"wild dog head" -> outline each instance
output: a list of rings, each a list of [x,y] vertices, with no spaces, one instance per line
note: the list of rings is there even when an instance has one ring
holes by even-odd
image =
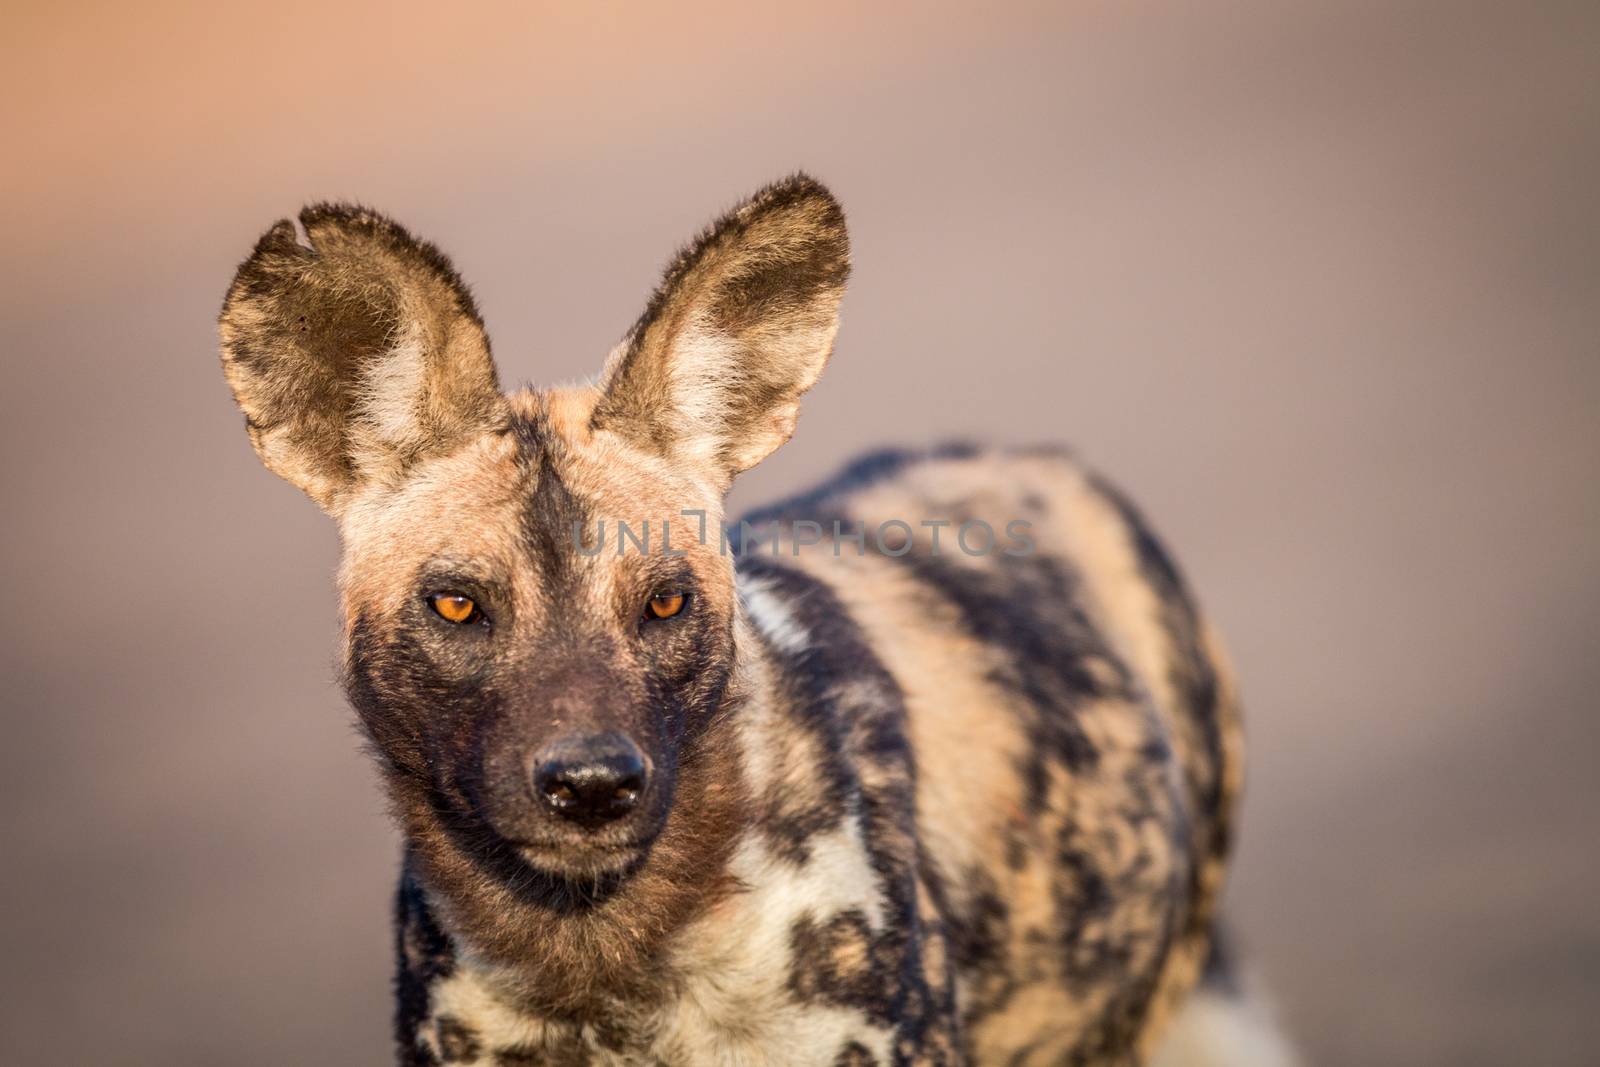
[[[720,549],[721,498],[735,475],[757,463],[792,435],[800,397],[817,379],[830,353],[849,261],[843,213],[825,188],[801,175],[764,189],[709,228],[671,263],[660,286],[592,386],[502,394],[483,322],[466,287],[442,253],[383,216],[355,206],[317,205],[271,227],[236,274],[221,315],[223,366],[261,460],[332,514],[341,529],[346,686],[409,834],[435,850],[436,869],[456,864],[577,881],[626,876],[677,826],[692,833],[698,808],[716,803],[729,770],[705,759],[705,735],[730,691],[736,606],[731,562]]]

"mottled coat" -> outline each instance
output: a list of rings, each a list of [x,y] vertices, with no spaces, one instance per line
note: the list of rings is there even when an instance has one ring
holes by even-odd
[[[822,488],[721,530],[727,484],[790,437],[800,401],[830,355],[849,259],[842,212],[822,186],[802,175],[762,190],[681,252],[595,385],[502,394],[474,302],[442,254],[370,210],[324,204],[272,228],[239,271],[222,312],[223,364],[261,458],[336,516],[343,536],[344,678],[407,840],[398,903],[398,1050],[404,1064],[1133,1064],[1147,1059],[1202,975],[1241,777],[1237,704],[1218,647],[1172,562],[1126,499],[1060,451],[951,447],[871,455]]]

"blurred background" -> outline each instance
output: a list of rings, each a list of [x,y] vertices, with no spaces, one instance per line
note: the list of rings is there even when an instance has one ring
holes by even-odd
[[[214,319],[231,272],[261,231],[311,198],[360,198],[443,245],[478,292],[506,384],[587,376],[636,314],[668,254],[715,213],[764,182],[800,166],[828,181],[851,213],[856,268],[836,357],[788,446],[737,486],[736,506],[802,487],[866,446],[949,437],[1067,441],[1133,493],[1164,532],[1231,641],[1248,697],[1254,766],[1229,910],[1286,1023],[1316,1065],[1591,1064],[1600,1034],[1600,858],[1596,846],[1600,593],[1600,5],[1569,3],[1218,0],[1212,3],[499,5],[482,8],[9,2],[0,17],[5,225],[0,250],[0,426],[4,612],[0,627],[0,1025],[7,1064],[379,1064],[389,1061],[389,896],[398,846],[334,681],[336,530],[307,500],[258,466],[218,369]]]

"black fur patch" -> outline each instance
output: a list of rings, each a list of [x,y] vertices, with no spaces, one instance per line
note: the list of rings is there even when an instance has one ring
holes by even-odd
[[[834,1061],[834,1067],[878,1067],[878,1061],[871,1051],[859,1042],[852,1041],[843,1047]]]
[[[888,961],[879,956],[875,937],[864,913],[850,908],[821,923],[809,914],[798,920],[791,931],[792,968],[789,987],[802,1001],[827,1003],[862,1010],[881,1025],[890,1023],[889,1006],[894,985],[882,966]]]
[[[438,1018],[434,1024],[441,1053],[441,1058],[444,1063],[469,1063],[476,1060],[481,1049],[481,1042],[477,1033],[452,1016],[445,1015]]]
[[[433,916],[408,857],[403,866],[395,905],[397,966],[395,1030],[400,1061],[405,1064],[415,1063],[422,1050],[418,1047],[417,1036],[430,1011],[430,990],[435,983],[452,975],[456,966],[454,949]]]
[[[1221,923],[1214,923],[1202,973],[1201,982],[1206,988],[1226,996],[1235,997],[1243,992],[1236,957],[1236,946],[1228,925]]]

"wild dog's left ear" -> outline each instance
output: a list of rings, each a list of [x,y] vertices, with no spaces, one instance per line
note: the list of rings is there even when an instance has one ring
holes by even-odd
[[[611,430],[674,460],[698,466],[723,485],[770,454],[793,434],[801,395],[816,382],[832,350],[840,302],[849,270],[848,241],[843,211],[829,192],[809,176],[797,175],[765,188],[714,224],[674,260],[645,311],[607,364],[593,418],[593,428]]]

